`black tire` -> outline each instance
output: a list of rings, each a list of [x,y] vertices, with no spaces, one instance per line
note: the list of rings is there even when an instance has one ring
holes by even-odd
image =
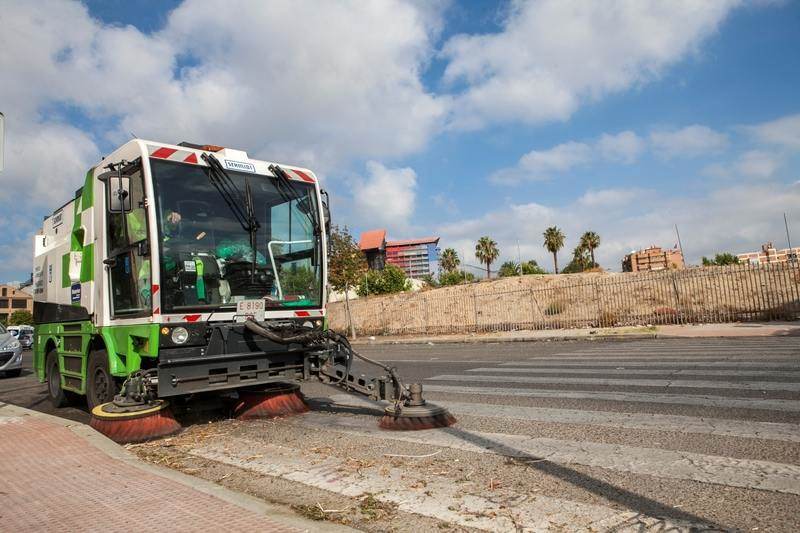
[[[86,398],[88,407],[91,410],[98,405],[112,401],[114,397],[119,391],[119,387],[117,381],[111,374],[109,368],[108,358],[106,350],[93,350],[89,356],[87,368]]]
[[[46,377],[48,397],[52,405],[57,408],[63,407],[69,404],[69,399],[66,393],[61,387],[61,379],[57,353],[53,348],[48,353],[46,359]]]
[[[21,367],[20,369],[9,370],[5,372],[6,377],[10,377],[11,378],[20,376],[22,372],[22,371]]]

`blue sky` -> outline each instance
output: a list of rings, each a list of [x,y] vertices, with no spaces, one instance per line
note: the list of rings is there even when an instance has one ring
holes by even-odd
[[[223,144],[247,150],[252,157],[307,165],[318,173],[334,198],[334,218],[355,232],[385,226],[394,239],[435,234],[474,264],[471,252],[478,237],[487,234],[499,242],[502,260],[524,256],[551,267],[540,236],[548,225],[559,225],[568,235],[561,261],[565,265],[581,232],[592,229],[601,235],[600,264],[617,271],[624,252],[647,245],[674,246],[674,223],[680,227],[684,248],[691,263],[720,251],[744,252],[768,240],[785,247],[784,211],[800,244],[800,43],[800,3],[760,1],[568,2],[381,2],[354,4],[304,2],[228,3],[130,1],[44,2],[36,8],[23,1],[0,0],[0,108],[9,118],[4,192],[0,192],[1,280],[24,280],[30,271],[30,237],[44,214],[61,204],[78,185],[85,169],[131,134],[173,143],[185,140]],[[24,204],[15,191],[28,191]]]

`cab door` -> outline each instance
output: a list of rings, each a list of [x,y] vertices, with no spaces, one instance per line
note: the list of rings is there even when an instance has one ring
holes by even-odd
[[[121,170],[119,176],[128,178],[127,191],[119,190],[119,181],[113,176],[106,180],[107,230],[107,248],[104,262],[109,277],[111,318],[116,319],[149,316],[152,310],[151,293],[151,263],[149,255],[148,230],[143,174],[141,164],[135,164]],[[122,192],[128,193],[124,201],[120,204],[119,197]]]

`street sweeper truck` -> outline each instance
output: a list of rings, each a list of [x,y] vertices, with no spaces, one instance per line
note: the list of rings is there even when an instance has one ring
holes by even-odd
[[[34,365],[38,378],[47,384],[48,397],[57,407],[84,397],[92,413],[92,425],[116,440],[127,443],[170,433],[181,428],[168,404],[173,399],[184,405],[206,395],[223,395],[234,402],[233,414],[240,418],[283,415],[308,409],[296,384],[314,379],[389,403],[379,424],[386,429],[418,429],[450,425],[454,420],[447,411],[424,401],[420,384],[404,384],[393,368],[358,354],[345,337],[328,329],[325,314],[327,287],[327,241],[330,225],[328,202],[313,171],[301,167],[252,159],[243,151],[218,146],[183,143],[175,145],[135,139],[120,147],[88,171],[74,197],[45,218],[34,243]],[[373,377],[355,376],[351,369],[355,357],[382,369]]]

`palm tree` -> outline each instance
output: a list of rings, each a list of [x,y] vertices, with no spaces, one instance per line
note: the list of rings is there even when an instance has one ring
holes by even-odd
[[[439,259],[439,263],[441,267],[445,272],[449,273],[453,271],[457,268],[460,263],[460,260],[456,251],[452,248],[446,248],[442,253]]]
[[[499,256],[499,250],[497,247],[497,243],[488,236],[485,236],[480,238],[475,247],[475,255],[481,262],[486,264],[487,278],[491,278],[490,266]]]
[[[600,245],[600,236],[596,233],[592,231],[586,231],[582,236],[580,240],[581,246],[589,251],[591,257],[592,267],[596,266],[594,250]]]
[[[562,231],[558,227],[554,226],[546,229],[543,234],[544,240],[544,245],[547,250],[553,254],[554,268],[554,272],[558,274],[558,268],[557,253],[564,245],[565,237]]]

